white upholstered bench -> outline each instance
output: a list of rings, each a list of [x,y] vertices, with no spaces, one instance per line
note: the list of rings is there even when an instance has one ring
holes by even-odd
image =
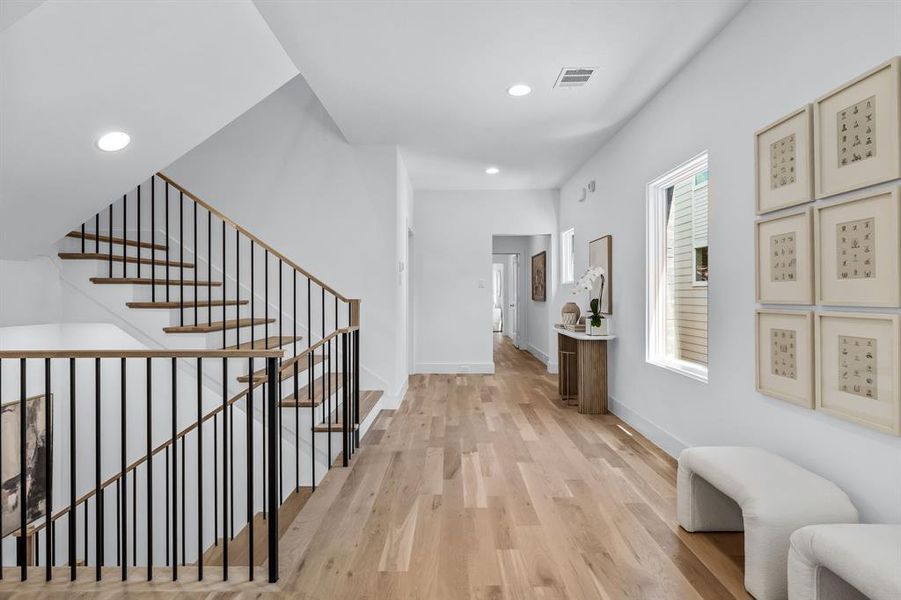
[[[744,531],[745,567],[745,588],[758,600],[784,600],[787,596],[787,562],[791,533],[804,525],[827,523],[857,523],[858,513],[846,494],[833,483],[783,458],[758,448],[748,447],[697,447],[684,450],[679,457],[677,513],[680,525],[689,532],[708,531]]]
[[[789,599],[794,600],[901,600],[901,525],[849,525],[833,524],[805,526],[792,534],[788,565]]]

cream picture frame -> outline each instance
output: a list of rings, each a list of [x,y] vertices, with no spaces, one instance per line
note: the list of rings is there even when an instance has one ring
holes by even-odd
[[[814,197],[814,175],[812,105],[806,105],[773,123],[757,131],[755,135],[756,209],[758,215],[812,201]]]
[[[759,220],[755,222],[755,247],[756,299],[759,304],[777,304],[810,305],[814,303],[814,244],[812,222],[812,210],[808,208],[803,210],[784,215]]]
[[[895,57],[816,100],[813,107],[814,126],[815,194],[818,199],[896,179],[901,177],[901,76],[901,57]]]
[[[758,309],[756,313],[756,388],[758,392],[812,410],[815,404],[814,374],[815,370],[813,313],[809,311]]]
[[[835,203],[816,207],[814,228],[815,240],[815,278],[818,304],[836,306],[901,307],[901,210],[899,206],[899,185],[888,189],[863,193]]]
[[[816,409],[836,417],[887,433],[901,436],[901,397],[898,392],[901,381],[899,359],[899,327],[901,316],[894,314],[823,312],[816,316],[815,338],[816,342]]]

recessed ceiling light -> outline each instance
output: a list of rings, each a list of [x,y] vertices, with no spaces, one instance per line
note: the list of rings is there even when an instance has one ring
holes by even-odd
[[[530,86],[523,84],[516,84],[507,89],[507,93],[512,96],[517,97],[528,95],[532,91]]]
[[[127,133],[119,131],[115,131],[104,134],[97,142],[98,148],[104,151],[109,152],[119,151],[127,146],[130,142],[130,137]]]
[[[499,173],[499,168],[495,167],[488,167],[490,168],[486,168],[485,173],[489,174],[490,175],[494,175]]]

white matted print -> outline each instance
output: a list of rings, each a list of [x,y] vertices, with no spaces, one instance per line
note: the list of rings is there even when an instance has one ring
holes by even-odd
[[[815,221],[817,302],[825,305],[895,307],[901,305],[901,248],[899,206],[899,187],[860,195],[838,203],[817,207]]]
[[[816,197],[821,198],[887,181],[901,177],[901,118],[898,113],[901,93],[901,57],[895,57],[817,100],[814,106],[814,129],[815,181]]]
[[[813,200],[813,156],[812,133],[812,107],[808,105],[759,130],[755,135],[757,175],[756,179],[757,215],[811,201]]]
[[[836,313],[824,312],[816,316],[816,386],[817,410],[882,431],[897,435],[901,434],[901,397],[899,393],[899,368],[899,316],[891,314],[857,313]]]
[[[809,208],[803,211],[773,218],[756,221],[757,302],[768,304],[813,304],[813,253],[812,212]]]
[[[814,354],[812,313],[808,311],[784,311],[759,309],[757,313],[757,390],[769,396],[784,400],[806,408],[814,408]]]

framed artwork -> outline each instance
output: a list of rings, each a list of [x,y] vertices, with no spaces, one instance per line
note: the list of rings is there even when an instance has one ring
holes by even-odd
[[[546,301],[546,252],[543,251],[531,257],[531,267],[532,271],[531,276],[532,301]]]
[[[755,225],[756,233],[756,284],[757,302],[765,304],[792,304],[813,305],[814,289],[812,210],[809,208],[799,212],[757,221]]]
[[[816,408],[831,415],[889,433],[901,436],[901,403],[899,393],[899,315],[866,313],[825,313],[817,314],[816,327],[817,348],[816,353]]]
[[[824,305],[847,306],[901,307],[901,240],[899,236],[899,187],[859,195],[837,203],[817,207],[815,211],[815,241],[817,302]]]
[[[612,314],[612,235],[607,235],[589,242],[589,267],[602,266],[605,270],[605,276],[603,284],[603,293],[601,297],[601,301],[600,312],[606,314]],[[601,291],[601,280],[596,282],[591,294],[591,298],[596,298]]]
[[[0,409],[0,427],[2,427],[2,481],[0,481],[0,505],[2,509],[0,528],[4,537],[10,533],[19,529],[22,506],[20,490],[20,412],[21,403],[17,401],[3,405]],[[27,495],[26,514],[26,521],[30,523],[44,516],[46,501],[46,490],[44,478],[44,464],[50,454],[47,432],[45,428],[45,412],[48,408],[43,394],[26,400],[26,474],[25,478]]]
[[[814,408],[814,346],[813,313],[809,311],[787,311],[758,309],[756,315],[756,332],[757,364],[756,387],[759,392],[810,409]]]
[[[814,105],[815,197],[821,198],[887,181],[901,177],[901,117],[899,113],[899,97],[901,93],[901,57],[895,57],[818,99]]]
[[[756,132],[755,137],[757,214],[764,214],[772,211],[813,201],[813,158],[812,107],[807,105]]]

